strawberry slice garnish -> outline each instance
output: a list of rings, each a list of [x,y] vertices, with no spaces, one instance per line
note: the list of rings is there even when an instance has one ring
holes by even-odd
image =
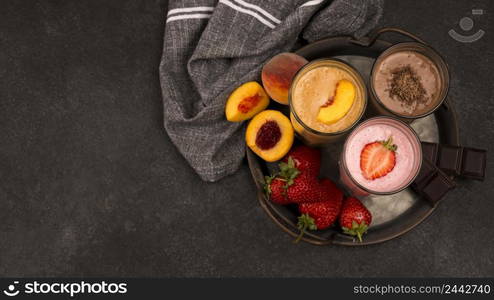
[[[360,167],[363,175],[365,179],[373,180],[385,176],[393,170],[396,163],[396,154],[397,146],[393,142],[392,137],[390,137],[385,141],[378,141],[366,144],[361,152],[360,159]]]

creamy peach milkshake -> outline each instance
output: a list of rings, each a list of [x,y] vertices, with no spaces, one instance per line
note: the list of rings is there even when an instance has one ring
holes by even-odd
[[[321,59],[309,63],[298,72],[292,83],[289,95],[290,108],[292,125],[297,133],[308,145],[319,145],[334,141],[358,122],[364,113],[367,99],[366,88],[360,75],[352,68],[341,61],[329,59]]]

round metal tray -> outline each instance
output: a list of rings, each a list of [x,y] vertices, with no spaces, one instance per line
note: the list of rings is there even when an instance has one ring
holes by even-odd
[[[364,198],[363,202],[373,215],[373,221],[362,243],[355,241],[353,237],[342,234],[337,226],[323,230],[312,231],[305,234],[302,240],[317,245],[336,245],[359,246],[383,242],[404,234],[419,224],[433,212],[436,208],[409,188],[392,196],[372,196]],[[399,33],[419,42],[424,43],[421,39],[403,30],[395,28],[383,28],[366,37],[356,41],[350,37],[337,37],[324,39],[302,47],[296,53],[310,61],[315,59],[327,57],[335,57],[345,61],[357,69],[368,83],[369,77],[373,63],[380,53],[393,44],[378,38],[382,33],[389,32]],[[261,206],[272,220],[286,232],[294,237],[298,235],[299,231],[296,225],[299,213],[295,205],[282,206],[275,204],[268,200],[263,190],[264,176],[269,174],[276,169],[276,165],[265,162],[248,149],[247,154],[248,163],[257,188],[258,198]],[[446,100],[440,108],[433,114],[415,121],[411,124],[422,141],[437,142],[454,145],[459,145],[458,125],[455,112],[451,102]],[[322,157],[321,176],[329,178],[337,182],[339,177],[337,164],[343,143],[328,145],[322,148]],[[288,114],[288,107],[272,103],[273,108]]]

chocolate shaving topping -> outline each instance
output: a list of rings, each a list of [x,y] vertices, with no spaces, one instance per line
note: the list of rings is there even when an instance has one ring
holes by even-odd
[[[426,103],[428,99],[426,95],[426,91],[421,82],[421,78],[417,75],[410,65],[405,66],[397,68],[391,71],[392,77],[390,80],[390,87],[387,91],[389,92],[390,97],[399,101],[402,102],[402,105],[411,106],[415,104],[422,104]]]

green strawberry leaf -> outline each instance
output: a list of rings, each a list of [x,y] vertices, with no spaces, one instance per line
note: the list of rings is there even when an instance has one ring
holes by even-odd
[[[300,241],[307,229],[312,230],[317,230],[317,225],[315,224],[315,220],[307,214],[302,214],[302,215],[298,217],[298,221],[297,226],[301,233],[297,236],[296,240],[292,242],[297,243]]]
[[[362,242],[362,236],[366,233],[368,229],[368,225],[364,222],[360,223],[360,224],[353,220],[352,223],[352,227],[350,228],[346,227],[342,227],[343,233],[349,235],[353,236],[357,236],[359,242]]]
[[[287,163],[283,162],[280,162],[279,165],[280,171],[279,175],[286,180],[287,184],[286,182],[285,188],[287,188],[291,185],[293,184],[294,180],[300,173],[300,171],[295,167],[295,163],[291,156],[290,156]]]
[[[272,181],[273,177],[271,176],[265,176],[264,179],[264,185],[263,183],[264,190],[267,195],[269,195],[271,194],[271,190],[270,185]]]
[[[386,141],[382,141],[380,142],[384,147],[393,152],[397,150],[398,146],[395,144],[393,144],[393,139],[391,135]]]

